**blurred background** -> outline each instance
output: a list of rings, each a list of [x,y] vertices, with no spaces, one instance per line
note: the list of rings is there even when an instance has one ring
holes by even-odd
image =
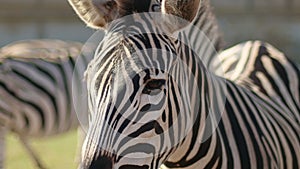
[[[300,0],[224,0],[211,0],[222,30],[226,42],[226,48],[243,41],[259,39],[270,43],[281,50],[289,56],[300,62]],[[68,4],[66,0],[1,0],[0,13],[0,47],[17,40],[37,38],[55,38],[85,42],[95,30],[86,27],[84,23],[79,20]]]
[[[237,0],[212,0],[212,4],[216,13],[226,44],[226,48],[244,41],[251,40],[261,40],[269,42],[295,60],[300,64],[300,0]],[[67,2],[67,0],[1,0],[0,13],[0,47],[4,46],[14,41],[26,39],[51,38],[84,42],[96,31],[86,27],[84,23],[80,21]],[[33,140],[33,144],[42,158],[49,168],[76,168],[76,164],[74,160],[76,149],[76,132],[74,131],[65,135],[56,137],[51,139],[37,140]],[[23,148],[14,136],[10,135],[7,140],[8,144],[8,154],[6,163],[7,169],[18,169],[20,168],[33,169],[34,167]]]

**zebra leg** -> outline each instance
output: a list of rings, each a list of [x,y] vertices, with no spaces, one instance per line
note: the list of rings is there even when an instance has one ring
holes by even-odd
[[[3,126],[1,126],[0,129],[0,169],[3,169],[4,168],[5,154],[5,142],[6,128]]]
[[[28,142],[28,139],[26,137],[19,135],[19,138],[22,143],[32,159],[35,163],[38,168],[41,169],[46,169],[45,165],[43,165],[42,160],[38,157],[37,153],[36,153]]]

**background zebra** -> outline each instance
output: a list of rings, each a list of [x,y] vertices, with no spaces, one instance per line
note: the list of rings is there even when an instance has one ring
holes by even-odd
[[[0,105],[1,143],[0,147],[1,153],[0,160],[0,168],[3,168],[4,150],[4,137],[7,130],[12,131],[17,134],[36,163],[38,167],[45,168],[38,156],[32,149],[28,143],[28,139],[34,137],[46,137],[63,133],[78,127],[78,122],[76,114],[74,110],[72,96],[72,79],[73,75],[76,80],[80,82],[83,75],[79,75],[86,69],[87,62],[84,57],[77,57],[80,55],[82,44],[75,42],[67,42],[56,40],[27,40],[25,41],[16,42],[0,49]],[[76,83],[73,89],[81,89],[81,83]],[[78,63],[75,70],[75,64],[77,59],[81,59]]]
[[[269,44],[264,42],[258,41],[250,41],[237,45],[220,53],[218,57],[222,60],[219,66],[222,70],[215,72],[224,72],[222,76],[240,85],[252,90],[256,90],[258,94],[265,95],[270,99],[279,104],[284,100],[285,93],[289,93],[295,100],[296,104],[300,102],[299,97],[299,90],[298,83],[297,79],[299,79],[299,66],[286,57],[284,54]],[[293,111],[300,111],[296,107],[291,105],[286,105],[288,107],[292,107]],[[279,76],[283,78],[282,80],[278,80],[275,76]],[[290,86],[286,88],[282,86],[288,85]],[[290,71],[288,70],[296,70],[294,71]],[[291,100],[287,101],[287,102],[291,102]],[[283,101],[287,104],[286,101]]]
[[[89,67],[87,77],[89,96],[89,110],[91,114],[91,122],[88,134],[83,149],[82,168],[157,168],[164,164],[163,168],[226,168],[299,168],[300,149],[299,100],[299,92],[292,93],[295,89],[299,89],[299,70],[286,57],[269,45],[261,44],[258,58],[271,64],[270,67],[263,66],[267,71],[257,69],[259,65],[252,69],[258,79],[248,87],[224,80],[207,71],[200,58],[183,43],[179,40],[167,35],[157,21],[164,21],[164,17],[151,16],[150,14],[136,14],[107,25],[105,18],[115,18],[111,14],[115,14],[119,7],[126,7],[126,3],[117,2],[125,6],[110,4],[108,8],[115,12],[102,15],[95,13],[104,22],[98,26],[106,26],[108,30],[106,37],[99,47],[99,51]],[[162,11],[182,17],[189,20],[194,18],[200,2],[196,0],[182,1],[166,1],[162,5]],[[210,131],[217,114],[222,114],[222,118],[215,133]],[[259,81],[269,85],[268,91],[255,90],[261,89]],[[221,109],[224,102],[219,100],[220,95],[226,95],[225,110]],[[188,70],[184,69],[178,60],[182,61],[187,66]],[[119,17],[128,14],[120,12]],[[207,134],[209,139],[202,140]],[[199,92],[200,100],[195,96]],[[214,115],[209,112],[211,107]],[[188,4],[184,8],[181,4]]]

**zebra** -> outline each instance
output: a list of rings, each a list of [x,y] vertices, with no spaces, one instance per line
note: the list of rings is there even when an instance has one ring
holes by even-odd
[[[3,168],[5,143],[4,142],[6,131],[13,131],[19,138],[36,164],[40,168],[46,168],[30,145],[28,139],[35,137],[47,137],[67,132],[78,127],[78,121],[73,104],[72,79],[73,78],[80,82],[81,73],[85,70],[88,60],[84,57],[79,57],[81,52],[82,44],[78,42],[44,39],[40,40],[25,40],[12,43],[0,49],[0,107],[1,141],[0,150],[1,154],[0,159],[0,168]],[[82,83],[73,83],[73,89],[80,89]],[[75,70],[75,62],[79,59],[77,64]]]
[[[20,136],[20,138],[23,143],[30,153],[31,155],[35,160],[38,166],[43,166],[37,156],[32,149],[28,144],[27,139],[22,136]],[[54,44],[53,42],[50,46],[49,43],[51,42],[44,42],[40,41],[32,42],[28,41],[30,42],[22,42],[22,44],[26,43],[26,50],[30,50],[32,49],[28,49],[27,45],[29,44],[29,46],[36,45],[35,48],[40,48],[39,47],[43,42],[43,45],[41,46],[48,48],[46,47],[51,46]],[[30,53],[31,57],[32,56],[38,55],[38,57],[42,57],[51,55],[55,57],[56,52],[49,51],[47,50],[48,53],[46,54],[42,52],[43,53],[39,52],[42,50],[40,49],[38,49],[38,53],[37,51],[34,51],[34,53]],[[16,48],[16,44],[12,45],[9,46],[11,47],[7,47],[6,46],[6,51],[8,51],[7,49],[10,48],[9,51],[12,52],[10,51],[16,50],[15,52],[24,52],[22,48],[21,51],[20,50],[20,41],[18,44],[18,49],[14,49]],[[160,1],[155,1],[151,6],[152,11],[157,11],[157,9],[160,9]],[[61,42],[56,41],[55,43],[56,43],[62,45]],[[16,55],[24,55],[19,53],[18,53]],[[46,58],[45,62],[49,62]],[[31,59],[33,58],[29,58],[29,62]],[[41,85],[42,86],[45,84],[38,84]],[[23,132],[23,135],[27,132]],[[26,57],[26,62],[28,61]],[[22,59],[22,62],[25,62],[25,60],[23,61]],[[27,52],[31,52],[33,51],[29,51]],[[6,130],[5,127],[4,130]],[[4,58],[6,57],[5,55]],[[52,64],[51,61],[50,63]],[[21,132],[23,131],[18,131]],[[17,56],[13,56],[15,57]],[[4,104],[6,104],[5,102]],[[44,167],[40,167],[42,168]],[[33,45],[30,45],[31,44]]]
[[[35,160],[39,166],[42,166],[40,161],[37,157],[37,156],[34,152],[30,147],[27,142],[25,138],[23,136],[21,137],[20,137],[22,142],[32,155],[32,156]],[[160,8],[160,4],[161,2],[156,1],[151,7],[153,11],[154,11]],[[37,42],[34,42],[34,45],[41,45],[42,42],[41,41]],[[50,50],[49,53],[45,54],[48,55],[52,52]],[[31,52],[31,55],[36,55],[36,53],[32,54]],[[41,56],[41,54],[37,54],[39,55],[40,58]],[[18,52],[19,51],[21,49],[17,49]],[[51,54],[56,54],[55,52]],[[26,41],[27,44],[28,46],[28,41],[27,43]],[[156,5],[157,9],[155,7]],[[29,42],[29,43],[33,43],[31,42]],[[50,43],[48,42],[46,42],[46,43]],[[14,45],[13,49],[15,47]],[[12,51],[12,49],[9,50]],[[45,44],[43,45],[46,46]],[[7,46],[6,49],[8,48]],[[43,42],[44,44],[45,42]],[[12,48],[11,46],[10,48]],[[18,53],[17,55],[19,55]],[[46,62],[48,62],[47,60]]]
[[[123,11],[127,5],[126,1],[119,2],[118,6],[110,3],[109,8],[112,12],[101,16],[101,11],[93,17],[103,22],[99,26],[105,28],[107,33],[92,61],[89,65],[86,76],[88,92],[90,119],[89,129],[82,150],[82,169],[111,168],[118,168],[122,169],[133,168],[153,169],[158,168],[277,168],[299,168],[300,150],[299,78],[300,72],[296,65],[268,44],[261,44],[259,58],[271,66],[267,67],[264,63],[251,70],[254,80],[250,85],[244,85],[222,78],[208,71],[201,59],[190,47],[181,41],[184,37],[174,38],[171,34],[187,26],[180,21],[163,15],[147,13],[127,13]],[[162,4],[162,12],[180,17],[190,21],[194,20],[200,7],[200,0],[178,1],[164,0]],[[216,122],[217,116],[221,117],[214,132],[210,130]],[[125,16],[130,15],[108,24],[112,18]],[[222,100],[219,96],[226,96],[226,101]],[[183,9],[182,4],[188,4]],[[188,36],[183,33],[178,36]],[[106,8],[105,4],[99,8]],[[201,50],[207,50],[204,46]],[[258,69],[262,65],[264,69]],[[117,9],[121,6],[122,10]]]

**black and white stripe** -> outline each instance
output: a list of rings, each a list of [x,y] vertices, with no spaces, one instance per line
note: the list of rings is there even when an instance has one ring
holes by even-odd
[[[1,132],[1,136],[7,130],[12,131],[18,135],[39,167],[43,167],[38,157],[31,148],[28,143],[28,138],[37,137],[45,137],[62,133],[69,131],[78,127],[78,120],[73,106],[72,89],[72,82],[73,74],[75,79],[80,77],[77,70],[81,67],[86,67],[87,63],[82,56],[80,63],[75,70],[76,59],[78,59],[82,48],[82,44],[75,42],[66,42],[58,40],[26,40],[13,43],[0,49],[0,116]],[[4,144],[1,144],[1,154],[4,150]],[[74,86],[80,88],[80,82]],[[3,160],[4,154],[1,158]],[[81,79],[76,80],[81,81]]]
[[[235,82],[236,83],[249,89],[257,91],[262,97],[266,97],[272,101],[277,102],[281,100],[285,100],[284,97],[285,94],[291,95],[294,101],[290,100],[284,101],[286,107],[291,107],[294,111],[298,111],[295,104],[300,103],[299,96],[299,82],[296,80],[299,79],[299,67],[295,64],[288,58],[281,52],[279,51],[271,45],[267,43],[259,41],[247,41],[249,42],[242,43],[235,46],[222,52],[219,56],[222,66],[218,66],[223,69],[224,75],[225,78]]]

